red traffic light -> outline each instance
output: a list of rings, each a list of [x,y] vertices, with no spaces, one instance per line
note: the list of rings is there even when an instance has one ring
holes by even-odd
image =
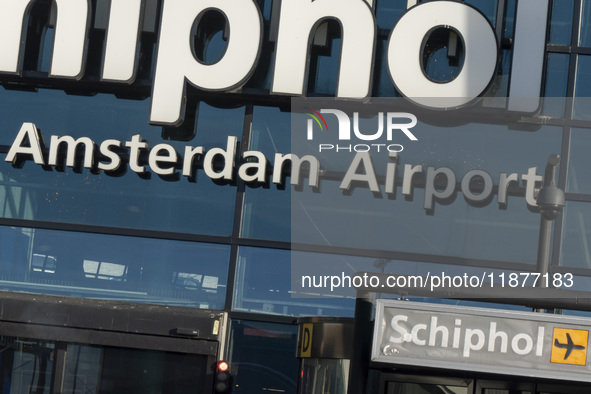
[[[218,361],[216,365],[216,369],[214,387],[214,392],[221,394],[228,394],[232,392],[232,377],[230,373],[229,363],[226,361]]]
[[[225,372],[228,371],[229,367],[229,366],[228,362],[224,361],[219,361],[217,365],[217,370],[221,372]]]

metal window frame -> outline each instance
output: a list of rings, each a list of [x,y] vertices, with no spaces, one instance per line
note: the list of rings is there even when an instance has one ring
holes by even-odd
[[[534,265],[515,262],[503,262],[488,260],[461,259],[445,256],[368,250],[351,248],[337,248],[319,245],[294,244],[287,242],[242,238],[240,232],[242,223],[244,198],[246,187],[239,179],[237,186],[232,233],[230,237],[122,228],[12,219],[0,219],[0,225],[55,230],[117,235],[231,245],[231,249],[225,306],[224,310],[229,313],[230,318],[250,319],[283,323],[292,323],[294,318],[289,316],[278,316],[263,314],[232,311],[238,251],[241,246],[247,246],[316,252],[321,253],[349,253],[353,255],[406,260],[421,262],[461,263],[482,266],[493,264],[499,268],[530,269]],[[581,22],[582,0],[575,0],[571,46],[546,44],[546,53],[564,53],[570,55],[569,71],[567,89],[567,103],[565,117],[545,119],[544,123],[563,127],[561,152],[563,163],[568,163],[571,134],[571,127],[584,127],[591,128],[591,121],[572,120],[576,72],[576,56],[581,55],[591,55],[591,48],[578,47],[578,38]],[[256,89],[248,89],[246,94],[232,93],[228,94],[191,92],[192,96],[199,100],[207,101],[214,100],[246,104],[246,109],[241,144],[242,149],[247,150],[250,145],[250,132],[254,105],[262,105],[289,108],[289,97],[259,96]],[[563,217],[562,213],[555,223],[551,267],[554,272],[563,272],[565,268],[559,266],[561,240],[563,229]],[[591,195],[567,193],[567,201],[576,201],[591,202]],[[566,184],[568,165],[563,165],[560,169],[559,187],[564,188]],[[540,124],[541,120],[534,118],[523,118],[521,122],[531,124]],[[591,270],[576,269],[576,274],[591,276]],[[67,89],[69,83],[57,81],[55,87]],[[41,77],[35,80],[35,75],[30,75],[32,83],[40,83],[45,79]],[[138,91],[145,94],[148,88],[139,82]],[[0,153],[8,153],[9,146],[0,146]],[[384,32],[379,31],[378,36],[383,36]],[[98,301],[87,301],[91,304]],[[89,88],[94,87],[89,83]]]

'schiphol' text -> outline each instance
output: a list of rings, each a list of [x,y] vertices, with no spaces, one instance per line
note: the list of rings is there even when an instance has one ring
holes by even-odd
[[[346,0],[283,0],[271,23],[264,23],[260,10],[253,0],[167,0],[162,2],[152,90],[150,121],[155,124],[177,125],[183,121],[186,83],[205,91],[238,92],[252,76],[262,55],[265,25],[277,30],[269,33],[275,49],[270,78],[270,94],[304,96],[311,38],[321,20],[332,19],[339,21],[343,39],[335,97],[363,99],[371,95],[372,71],[376,62],[377,28],[372,1]],[[393,26],[385,52],[389,74],[400,93],[423,105],[440,108],[441,103],[417,98],[446,97],[444,108],[454,108],[468,103],[484,91],[495,74],[499,60],[499,48],[494,29],[484,15],[470,5],[455,1],[422,2],[409,8]],[[519,98],[539,96],[544,55],[548,0],[519,0],[515,17],[515,36],[513,41],[508,110],[513,111],[533,111],[538,107],[537,99],[530,103]],[[108,26],[102,59],[100,80],[125,87],[134,81],[137,75],[144,6],[141,0],[111,1],[108,11]],[[56,0],[57,10],[49,78],[67,79],[78,82],[82,79],[88,54],[88,38],[92,25],[90,1]],[[30,13],[32,0],[0,2],[0,74],[22,75],[25,46],[27,42],[25,21]],[[461,69],[452,81],[442,83],[431,80],[424,72],[421,62],[425,38],[438,26],[445,26],[457,33],[465,49]],[[227,43],[222,57],[213,64],[197,61],[191,42],[210,9],[222,14],[226,20]]]
[[[420,323],[410,326],[408,315],[395,315],[390,322],[394,335],[390,336],[389,341],[394,344],[398,344],[406,342],[419,346],[425,346],[445,348],[462,349],[462,357],[468,358],[473,351],[481,351],[506,353],[510,351],[518,355],[526,355],[532,353],[539,357],[543,354],[545,327],[539,326],[535,338],[527,333],[518,333],[510,337],[508,333],[497,329],[497,322],[491,322],[487,330],[462,327],[462,319],[454,319],[453,329],[447,325],[438,325],[438,317],[431,317],[428,323]]]

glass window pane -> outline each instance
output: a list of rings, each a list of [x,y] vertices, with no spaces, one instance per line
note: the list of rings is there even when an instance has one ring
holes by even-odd
[[[570,45],[571,44],[574,4],[574,0],[552,0],[551,19],[549,40],[549,44]]]
[[[370,272],[420,276],[425,277],[439,273],[450,275],[474,275],[480,278],[483,274],[483,268],[464,266],[345,255],[246,247],[241,247],[239,252],[233,308],[236,311],[254,312],[295,316],[330,316],[353,317],[356,295],[353,277],[360,272]],[[496,275],[502,273],[509,275],[508,270],[497,270],[488,267],[485,273]],[[448,302],[445,300],[426,300],[430,302]],[[392,294],[386,297],[398,297]],[[426,299],[414,298],[419,301]]]
[[[591,156],[588,154],[591,149],[591,129],[586,129],[572,128],[571,134],[568,175],[566,189],[567,192],[576,193],[591,194],[591,180],[588,175],[588,169],[591,168]]]
[[[376,9],[376,18],[377,24],[379,29],[384,29],[390,31],[398,20],[406,10],[407,4],[407,0],[377,0]]]
[[[246,83],[242,90],[244,93],[261,94],[268,94],[271,85],[272,73],[275,61],[275,39],[270,38],[271,32],[271,28],[264,28],[263,33],[262,44],[257,63],[252,75]],[[263,22],[266,27],[272,25],[271,20],[273,11],[274,7],[278,9],[278,3],[271,0],[256,0],[263,17]]]
[[[452,81],[457,77],[462,68],[464,60],[464,48],[463,39],[454,31],[448,28],[442,27],[438,27],[428,33],[425,37],[425,43],[422,52],[421,63],[425,74],[431,81],[444,83]],[[451,57],[449,50],[451,46],[455,47],[455,53]]]
[[[226,43],[223,38],[224,33],[221,30],[212,37],[205,53],[204,59],[207,63],[211,64],[215,63],[221,59],[226,49]]]
[[[341,394],[347,394],[348,379],[350,372],[350,359],[309,358],[302,358],[301,365],[302,380],[300,382],[300,387],[299,394],[318,394],[322,393]]]
[[[1,389],[2,393],[23,394],[35,393],[38,394],[49,394],[51,390],[54,351],[55,347],[53,343],[41,340],[29,339],[1,336],[0,341],[2,348],[0,355]]]
[[[507,100],[511,65],[512,54],[510,50],[503,50],[501,53],[501,60],[499,64],[498,72],[494,76],[492,82],[483,94],[484,98],[483,103],[483,107],[488,107],[505,108],[507,104]]]
[[[419,123],[412,130],[418,138],[418,142],[410,142],[401,134],[392,136],[392,142],[404,143],[404,149],[398,156],[397,175],[402,178],[405,164],[417,165],[422,164],[425,169],[430,166],[451,168],[459,177],[469,171],[475,169],[482,169],[492,174],[525,170],[531,167],[544,168],[550,154],[559,153],[562,141],[562,127],[542,126],[534,130],[513,129],[501,124],[494,124],[478,123],[462,122],[461,114],[453,118],[456,123],[448,127],[444,126],[444,122],[450,119],[436,119],[426,114],[421,114],[419,109],[413,109]],[[301,155],[311,154],[317,157],[324,170],[345,173],[349,167],[356,152],[353,149],[358,141],[370,145],[373,141],[356,140],[339,141],[339,150],[337,154],[335,141],[330,133],[314,131],[312,140],[308,140],[305,133],[307,120],[311,118],[308,114],[292,112],[292,130],[303,130],[292,133],[291,152]],[[390,160],[383,145],[381,150],[374,149],[370,151],[377,176],[385,176],[386,166]],[[368,134],[376,131],[378,120],[377,116],[359,119],[359,130]],[[314,108],[339,108],[338,103],[316,99],[308,99],[307,103],[299,105]],[[329,130],[338,130],[339,124],[335,115],[324,115]],[[334,149],[325,149],[319,152],[319,143],[332,143]],[[391,108],[395,107],[400,99],[391,99]],[[388,142],[384,132],[381,139],[376,142]],[[499,160],[499,155],[502,151],[503,160]],[[429,119],[430,124],[420,120]],[[403,180],[397,177],[397,182]]]
[[[182,394],[194,392],[199,387],[203,386],[208,368],[207,361],[207,356],[148,350],[68,344],[66,351],[64,383],[64,393],[108,394],[113,393],[146,394]]]
[[[551,275],[549,283],[552,283],[552,287],[560,288],[564,290],[568,290],[588,292],[591,287],[591,276],[587,276],[591,273],[591,271],[578,275],[571,275],[566,273],[556,274],[556,277],[552,276]],[[591,317],[591,312],[585,311],[566,310],[562,309],[560,314],[566,315],[570,315]],[[571,236],[576,237],[580,240],[581,236],[579,234],[577,237],[571,227],[569,230]],[[577,253],[576,249],[570,256],[572,256]],[[580,266],[576,266],[579,268],[587,268]],[[567,267],[572,267],[571,265],[567,265]],[[575,245],[574,241],[571,245]],[[576,210],[578,208],[571,208]],[[573,301],[571,298],[569,301]],[[573,305],[572,303],[568,305]]]
[[[276,107],[254,106],[253,111],[250,149],[263,152],[267,158],[272,159],[276,153],[280,153],[285,154],[290,152],[291,138],[291,112],[283,111]]]
[[[335,95],[338,81],[340,60],[341,56],[342,35],[340,25],[333,21],[327,21],[320,25],[317,29],[310,51],[308,86],[308,95]]]
[[[591,56],[579,55],[577,58],[577,67],[575,85],[575,92],[573,118],[578,119],[587,120],[591,119],[591,100],[589,99],[591,96]]]
[[[233,372],[234,393],[277,393],[296,394],[299,365],[298,359],[294,356],[297,345],[297,326],[238,320],[233,320],[231,327],[231,334],[229,346],[230,362]]]
[[[226,23],[225,17],[220,13],[210,9],[202,15],[195,34],[193,48],[196,58],[207,64],[214,64],[220,60],[227,48],[227,40],[224,39]]]
[[[48,27],[44,28],[42,36],[43,38],[43,42],[40,49],[38,70],[44,72],[49,72],[51,63],[51,56],[53,52],[53,44],[55,32],[55,28]]]
[[[567,92],[568,73],[570,56],[568,54],[552,53],[548,53],[547,61],[545,85],[545,97],[565,97]],[[557,116],[563,116],[561,114]]]
[[[484,14],[494,28],[496,24],[497,8],[497,0],[466,0],[466,4],[472,5],[474,7]]]
[[[591,47],[591,0],[582,0],[582,10],[581,23],[580,34],[579,45],[585,47]]]
[[[185,180],[170,182],[158,178],[149,180],[140,178],[135,174],[126,174],[121,179],[106,175],[78,174],[70,170],[62,173],[45,171],[39,166],[28,163],[21,169],[15,169],[5,162],[0,164],[0,214],[6,218],[95,225],[102,226],[216,235],[230,235],[233,221],[233,206],[235,202],[235,188],[231,186],[222,186],[214,184],[205,174],[200,174],[198,183],[192,183]]]
[[[523,198],[512,196],[506,207],[502,208],[494,201],[485,206],[471,206],[460,194],[451,202],[438,203],[431,215],[425,210],[422,203],[425,199],[424,189],[414,188],[412,202],[400,197],[401,201],[393,201],[387,198],[380,199],[374,198],[368,190],[364,196],[360,190],[347,201],[338,190],[340,182],[330,182],[324,181],[322,195],[310,193],[292,194],[292,242],[297,243],[306,243],[379,250],[433,254],[469,258],[534,263],[536,258],[539,224],[539,215],[529,211]]]
[[[387,382],[387,394],[438,394],[443,392],[451,394],[468,394],[468,387],[460,387],[451,385],[418,383],[394,382]]]
[[[567,201],[564,210],[560,266],[578,268],[591,269],[591,203]]]
[[[475,393],[482,394],[534,394],[534,383],[523,382],[515,381],[487,381],[479,379],[476,381],[477,385]]]
[[[38,93],[1,91],[0,96],[0,127],[4,131],[0,136],[1,143],[11,145],[21,127],[23,119],[35,122],[48,144],[51,135],[61,136],[70,135],[74,138],[87,137],[99,146],[105,139],[115,139],[125,145],[137,133],[151,147],[164,143],[172,147],[177,155],[174,174],[159,176],[147,163],[148,148],[141,149],[137,165],[146,166],[146,172],[142,174],[131,171],[129,148],[122,147],[118,152],[122,162],[119,171],[105,171],[52,167],[44,168],[30,159],[23,163],[22,168],[15,168],[5,160],[0,160],[0,195],[4,197],[0,204],[0,215],[10,218],[93,225],[230,236],[232,231],[236,186],[216,184],[203,170],[203,157],[196,156],[191,167],[192,176],[181,176],[181,169],[184,165],[185,146],[202,146],[205,152],[214,147],[226,148],[228,136],[241,136],[244,122],[244,108],[222,109],[209,106],[203,102],[199,104],[196,136],[190,141],[170,141],[162,138],[162,128],[148,125],[148,102],[122,100],[106,95],[91,97],[66,96],[63,92],[42,91]]]
[[[555,117],[563,117],[565,108],[567,90],[570,55],[557,53],[548,53],[547,58],[544,97],[555,98],[550,100],[544,100],[543,111],[543,115]]]
[[[539,215],[529,208],[525,198],[526,180],[536,172],[538,180],[542,177],[549,155],[561,152],[562,128],[543,126],[534,131],[510,130],[507,126],[470,123],[448,127],[437,127],[420,123],[413,129],[419,136],[420,144],[408,143],[398,155],[395,170],[387,154],[373,150],[371,157],[379,191],[371,192],[366,181],[342,185],[342,181],[353,162],[354,152],[330,150],[317,155],[323,169],[336,172],[330,177],[320,177],[319,191],[306,186],[299,190],[292,190],[292,242],[378,250],[399,251],[469,258],[533,263],[536,259],[539,224]],[[470,193],[460,187],[465,179],[470,188],[470,173],[473,169],[487,174],[490,193],[478,202],[470,201]],[[433,173],[439,168],[445,168],[453,181],[445,198],[433,200],[425,190],[445,190],[448,177],[442,175],[438,182],[433,179],[428,181],[429,167]],[[293,149],[303,149],[298,154],[312,153],[311,148],[319,149],[303,137],[295,135],[292,144]],[[327,141],[334,144],[335,140],[331,140],[318,130],[313,144]],[[393,180],[391,192],[385,190],[388,167]],[[506,201],[499,200],[498,189],[509,191]],[[335,124],[334,116],[326,116],[330,130]],[[364,174],[363,165],[352,168],[359,174]],[[530,203],[534,199],[530,181]],[[515,180],[510,183],[505,183],[509,176]],[[326,104],[318,108],[330,108],[330,104]],[[411,168],[417,171],[413,176]]]
[[[504,27],[503,34],[503,38],[513,38],[514,32],[514,24],[516,9],[516,0],[506,0],[505,11]]]
[[[291,197],[288,190],[282,190],[271,184],[268,189],[263,187],[253,188],[247,187],[244,199],[242,230],[241,236],[244,238],[253,238],[289,242],[291,236],[290,215]]]
[[[102,94],[91,96],[83,96],[67,95],[64,91],[40,89],[36,92],[20,91],[0,89],[0,125],[3,131],[0,135],[0,145],[11,145],[23,121],[35,123],[47,138],[48,144],[50,134],[75,136],[77,132],[90,137],[97,142],[110,138],[123,139],[137,133],[141,133],[142,137],[154,141],[161,134],[161,127],[149,126],[149,100],[131,100],[117,99],[114,95]]]
[[[584,394],[588,393],[590,389],[588,384],[584,384],[576,385],[572,383],[566,384],[562,383],[537,383],[537,389],[536,394]]]
[[[4,290],[131,301],[136,302],[184,306],[213,309],[224,309],[230,246],[119,236],[9,227],[0,226],[0,237],[2,244],[0,251],[0,288]]]
[[[400,95],[396,90],[393,83],[388,66],[387,57],[387,53],[388,39],[378,39],[377,44],[375,49],[376,53],[376,59],[379,59],[374,63],[373,92],[373,96],[378,97],[399,97]]]
[[[241,236],[247,238],[255,238],[289,242],[290,238],[290,192],[284,188],[279,188],[274,184],[270,183],[268,187],[255,187],[247,186],[245,192]],[[281,112],[278,108],[254,106],[251,133],[250,149],[263,152],[268,160],[273,161],[276,153],[286,154],[290,153],[291,137],[290,112]],[[289,183],[289,176],[286,181]]]
[[[283,250],[241,247],[238,262],[233,309],[237,311],[244,311],[297,316],[316,315],[339,316],[353,316],[354,312],[355,295],[317,298],[313,298],[300,294],[292,294],[292,256],[290,250]],[[358,262],[359,271],[372,268],[372,264],[375,259],[351,258],[349,259]],[[302,258],[312,261],[316,258],[322,258],[310,253],[301,253]],[[358,271],[348,266],[347,271],[351,276]],[[324,269],[332,272],[334,265],[323,265]],[[314,289],[315,293],[319,294],[319,289]]]
[[[252,75],[243,88],[243,93],[249,93],[261,95],[269,94],[275,62],[275,43],[268,40],[266,36],[270,33],[265,28],[265,37],[262,44],[257,65]]]

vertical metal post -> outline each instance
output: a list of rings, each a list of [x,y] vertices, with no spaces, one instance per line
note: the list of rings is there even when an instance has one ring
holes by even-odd
[[[535,287],[546,288],[549,263],[549,254],[551,238],[552,224],[565,204],[565,196],[564,191],[556,186],[556,169],[560,161],[560,156],[556,154],[552,154],[549,158],[545,169],[544,180],[544,184],[537,197],[537,202],[541,214],[538,246],[537,261],[537,270],[540,275]],[[544,313],[544,308],[537,308],[533,311]]]
[[[53,363],[52,380],[51,384],[52,388],[51,392],[55,394],[61,394],[63,391],[65,372],[65,367],[67,344],[64,342],[56,342],[55,344],[53,358]]]
[[[373,324],[375,300],[375,293],[358,291],[357,296],[355,310],[354,337],[352,354],[349,372],[348,388],[347,393],[354,394],[365,393],[367,385],[369,368],[369,362],[371,354],[371,348],[373,336]]]
[[[550,245],[552,226],[552,221],[547,219],[542,215],[540,219],[540,226],[538,246],[537,259],[537,272],[540,273],[540,279],[536,282],[536,287],[547,287],[545,282],[544,276],[548,274],[549,257]]]

